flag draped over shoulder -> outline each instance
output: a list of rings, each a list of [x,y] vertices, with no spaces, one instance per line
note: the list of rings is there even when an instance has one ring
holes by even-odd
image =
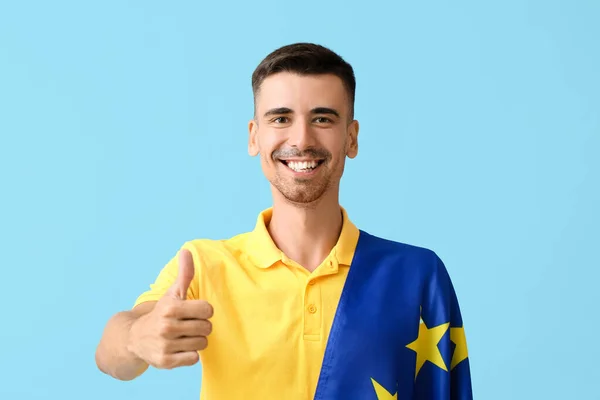
[[[344,399],[385,400],[389,399],[434,400],[472,400],[471,378],[465,331],[455,290],[443,262],[433,251],[383,239],[361,231],[354,258],[341,297],[328,341],[315,396],[316,400]]]

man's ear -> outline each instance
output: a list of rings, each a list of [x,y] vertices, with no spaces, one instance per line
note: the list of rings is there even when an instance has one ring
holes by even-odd
[[[356,157],[358,152],[358,139],[359,125],[358,121],[354,120],[349,124],[347,131],[348,137],[346,148],[346,153],[347,157],[351,158],[351,159]]]
[[[249,155],[253,157],[259,154],[259,149],[257,136],[258,126],[257,122],[254,119],[250,121],[248,126],[249,132],[248,151]]]

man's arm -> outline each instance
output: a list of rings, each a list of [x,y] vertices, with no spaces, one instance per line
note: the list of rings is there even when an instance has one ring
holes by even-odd
[[[143,360],[137,357],[130,349],[131,327],[136,320],[154,309],[156,302],[147,302],[139,305],[132,310],[120,312],[114,315],[107,323],[101,339],[96,351],[95,359],[98,367],[101,371],[117,379],[126,381],[134,379],[144,373],[148,369],[148,364]]]
[[[423,293],[421,316],[427,330],[438,325],[447,331],[439,340],[430,339],[424,342],[426,349],[433,349],[439,352],[441,369],[447,371],[447,375],[435,369],[426,371],[422,368],[415,382],[415,399],[426,399],[437,398],[442,392],[445,399],[456,400],[473,400],[471,377],[464,323],[456,292],[449,274],[442,260],[434,253],[435,268]]]
[[[120,380],[131,380],[142,374],[150,366],[162,369],[168,369],[184,366],[190,366],[200,361],[198,352],[207,346],[207,337],[213,328],[209,320],[213,314],[212,306],[208,302],[201,300],[188,300],[188,292],[195,273],[193,258],[189,250],[182,250],[176,263],[171,264],[163,271],[158,292],[153,293],[153,297],[159,300],[144,300],[130,311],[124,311],[116,314],[108,321],[96,351],[96,364],[101,371]]]

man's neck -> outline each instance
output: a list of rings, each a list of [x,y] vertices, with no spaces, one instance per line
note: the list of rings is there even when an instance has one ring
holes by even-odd
[[[312,207],[300,207],[282,199],[274,198],[273,213],[268,228],[270,234],[277,247],[289,258],[312,272],[324,261],[338,241],[343,222],[342,214],[337,197],[331,196],[326,196]]]

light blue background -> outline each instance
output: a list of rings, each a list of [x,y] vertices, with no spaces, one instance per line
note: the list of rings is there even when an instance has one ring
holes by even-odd
[[[596,1],[429,1],[293,2],[25,1],[4,1],[0,7],[0,228],[1,264],[0,399],[198,399],[200,366],[163,372],[152,370],[136,381],[123,384],[98,372],[93,356],[105,322],[113,313],[129,307],[183,242],[194,237],[224,238],[252,228],[258,212],[271,204],[268,186],[257,161],[246,154],[247,123],[253,111],[249,77],[261,58],[278,46],[297,41],[314,41],[331,47],[355,66],[358,83],[356,108],[361,127],[359,157],[349,162],[343,183],[342,202],[360,228],[382,236],[434,249],[445,261],[457,289],[467,329],[476,399],[599,399],[600,355],[598,336],[600,217],[600,3]]]

